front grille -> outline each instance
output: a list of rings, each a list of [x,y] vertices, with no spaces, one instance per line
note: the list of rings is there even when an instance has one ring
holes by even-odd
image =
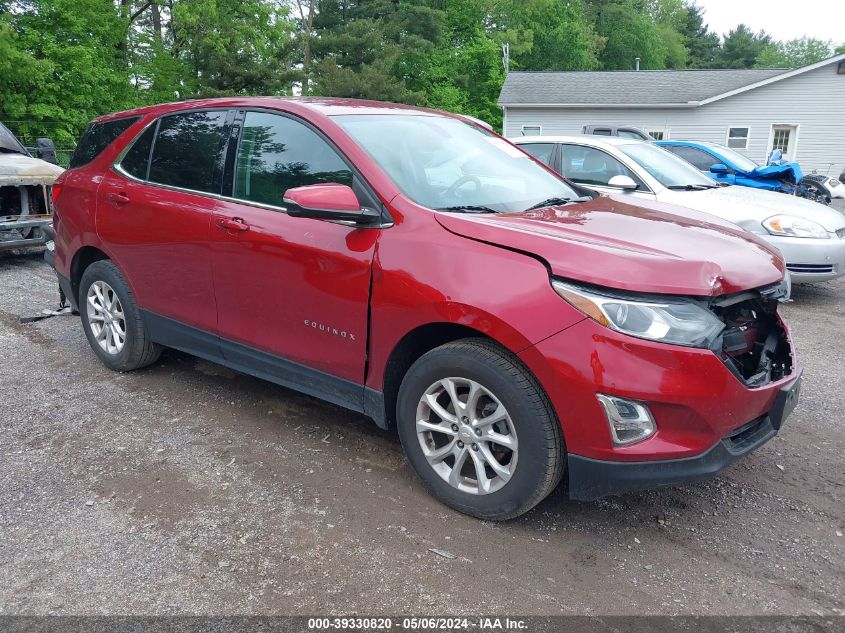
[[[712,302],[709,309],[726,325],[713,349],[732,372],[750,387],[757,387],[785,377],[791,373],[793,364],[791,347],[784,328],[777,314],[778,299],[770,290],[763,289],[722,297]]]
[[[786,267],[790,272],[806,274],[817,274],[832,273],[834,269],[833,264],[787,264]]]

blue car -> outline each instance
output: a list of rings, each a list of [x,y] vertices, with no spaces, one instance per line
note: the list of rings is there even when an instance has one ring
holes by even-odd
[[[816,182],[805,178],[798,163],[781,161],[777,164],[763,166],[732,149],[719,144],[694,141],[669,141],[656,141],[656,144],[684,159],[720,183],[743,186],[792,194],[826,204],[830,204],[830,194]]]

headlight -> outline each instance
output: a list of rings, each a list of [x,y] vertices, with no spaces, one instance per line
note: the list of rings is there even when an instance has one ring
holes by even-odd
[[[814,238],[820,239],[829,237],[827,230],[819,224],[813,221],[793,216],[785,215],[776,215],[767,219],[762,222],[763,227],[772,235],[793,237]]]
[[[698,347],[709,347],[725,326],[712,312],[692,301],[674,297],[656,301],[643,299],[638,297],[612,293],[605,294],[553,279],[552,284],[557,293],[575,307],[594,320],[607,327],[632,336],[667,343]]]

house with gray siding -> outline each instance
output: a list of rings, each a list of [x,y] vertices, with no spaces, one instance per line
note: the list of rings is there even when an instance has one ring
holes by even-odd
[[[498,100],[504,111],[504,135],[510,137],[525,135],[578,135],[586,124],[638,126],[658,139],[707,141],[729,146],[764,165],[773,147],[783,149],[785,158],[799,162],[805,172],[838,175],[845,166],[845,53],[799,69],[699,70],[570,72],[509,72]]]

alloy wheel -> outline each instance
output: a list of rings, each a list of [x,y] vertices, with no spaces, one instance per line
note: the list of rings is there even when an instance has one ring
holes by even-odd
[[[116,355],[120,353],[124,346],[126,338],[126,323],[122,305],[115,291],[107,282],[97,280],[89,288],[87,294],[87,317],[91,331],[100,347],[107,353],[111,355]]]
[[[518,441],[511,417],[505,407],[491,391],[476,381],[457,377],[448,377],[435,382],[423,394],[417,406],[416,433],[424,456],[434,471],[451,486],[464,492],[481,495],[495,492],[507,484],[515,472],[518,454]]]

